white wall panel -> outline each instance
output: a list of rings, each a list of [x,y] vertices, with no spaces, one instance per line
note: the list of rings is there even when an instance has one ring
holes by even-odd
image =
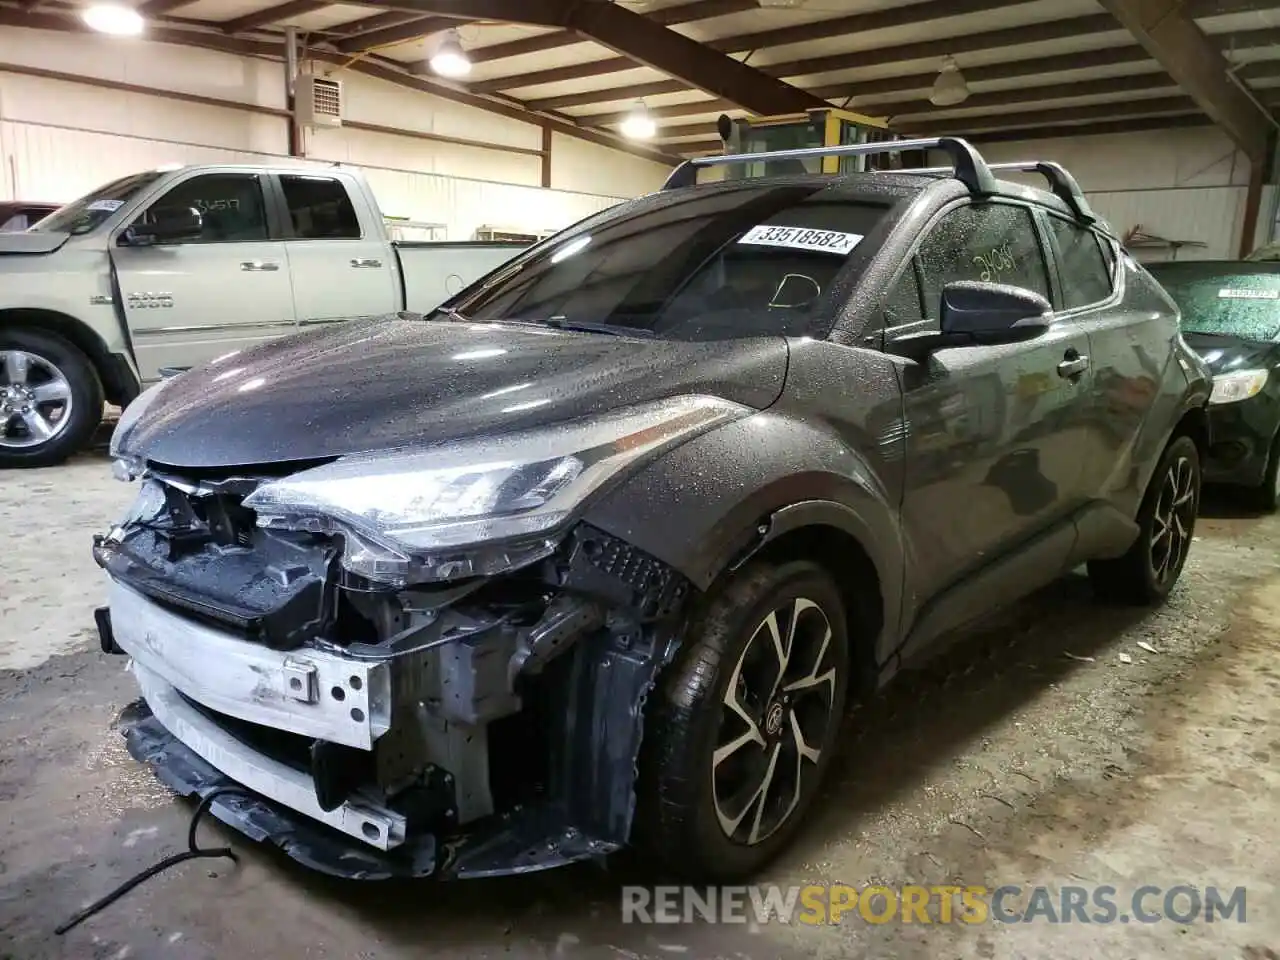
[[[0,31],[0,63],[54,70],[96,78],[284,109],[283,69],[278,63],[193,48],[88,34],[73,34],[7,27]]]
[[[0,121],[0,141],[6,160],[0,195],[7,199],[31,199],[60,202],[68,201],[108,181],[133,172],[166,164],[264,162],[264,155],[211,147],[32,124]]]
[[[358,73],[336,72],[329,75],[344,82],[345,118],[353,121],[533,150],[540,149],[541,128],[533,124],[514,121],[500,115],[422,93],[411,91]]]
[[[990,161],[1042,159],[1059,162],[1072,172],[1098,211],[1121,236],[1140,223],[1144,233],[1175,240],[1204,242],[1205,247],[1184,247],[1178,256],[1219,259],[1237,256],[1249,173],[1248,164],[1222,132],[1212,127],[1190,128],[983,145],[982,152]],[[1171,254],[1163,250],[1135,250],[1143,260],[1167,259]],[[1044,181],[1034,177],[1027,181],[1041,186]]]
[[[205,105],[10,73],[0,73],[0,119],[158,140],[172,140],[240,151],[279,153],[287,152],[287,126],[283,118],[240,110]]]
[[[555,134],[552,140],[552,188],[616,195],[617,184],[623,183],[629,186],[628,196],[635,196],[658,190],[671,171],[670,167],[565,135]]]
[[[541,157],[431,141],[374,132],[346,129],[317,129],[305,132],[307,157],[366,166],[377,166],[451,176],[478,177],[508,183],[538,186],[541,175]]]

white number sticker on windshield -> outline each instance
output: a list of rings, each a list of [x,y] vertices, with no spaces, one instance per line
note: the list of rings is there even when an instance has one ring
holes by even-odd
[[[796,227],[760,225],[754,227],[741,237],[738,243],[792,248],[843,256],[852,251],[863,238],[860,234]]]
[[[115,199],[99,199],[89,203],[86,208],[88,211],[103,212],[113,212],[123,206],[123,201]]]
[[[1241,289],[1223,288],[1218,291],[1218,298],[1223,299],[1273,300],[1280,299],[1280,290],[1250,289]]]

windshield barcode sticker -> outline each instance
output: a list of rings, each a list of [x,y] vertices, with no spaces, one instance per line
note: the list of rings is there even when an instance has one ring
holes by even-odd
[[[1280,290],[1241,289],[1223,288],[1218,291],[1218,298],[1223,299],[1273,300],[1280,299]]]
[[[760,225],[752,228],[739,239],[738,243],[783,247],[829,253],[836,255],[848,255],[864,237],[860,234],[795,227]]]
[[[103,212],[113,212],[123,206],[124,201],[116,199],[99,199],[89,203],[86,208],[88,211]]]

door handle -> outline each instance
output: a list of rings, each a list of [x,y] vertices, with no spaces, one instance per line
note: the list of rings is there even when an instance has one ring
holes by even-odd
[[[1059,376],[1065,379],[1073,379],[1084,373],[1089,368],[1090,362],[1088,355],[1080,355],[1072,349],[1061,362],[1057,365],[1056,369]]]
[[[240,267],[242,271],[251,272],[267,272],[278,271],[280,267],[279,263],[275,261],[253,260],[240,262]]]
[[[382,265],[382,260],[375,258],[352,258],[349,265],[353,268],[380,268]]]

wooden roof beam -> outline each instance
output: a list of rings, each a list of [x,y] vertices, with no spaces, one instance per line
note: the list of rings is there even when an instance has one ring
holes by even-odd
[[[1251,160],[1260,161],[1267,155],[1269,138],[1274,122],[1271,115],[1233,81],[1228,73],[1230,65],[1218,47],[1195,22],[1191,13],[1178,0],[1099,0],[1103,7],[1121,23],[1207,115],[1216,122]]]

